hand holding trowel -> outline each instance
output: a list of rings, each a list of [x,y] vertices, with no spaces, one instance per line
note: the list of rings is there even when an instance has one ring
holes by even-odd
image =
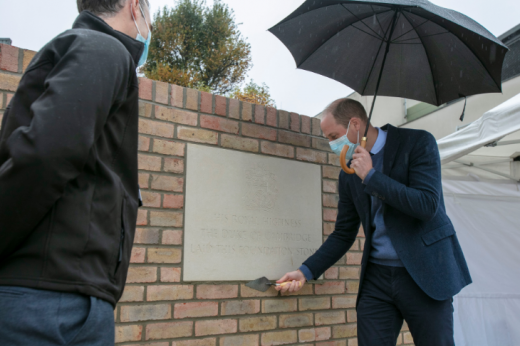
[[[250,282],[246,284],[246,286],[259,291],[264,292],[268,290],[272,286],[274,286],[276,290],[284,292],[288,291],[293,292],[300,290],[305,282],[305,278],[301,272],[298,271],[294,272],[288,273],[275,283],[273,283],[265,277],[260,278]]]

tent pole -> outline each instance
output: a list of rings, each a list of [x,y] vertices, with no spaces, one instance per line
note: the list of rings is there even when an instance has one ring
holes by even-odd
[[[366,143],[368,131],[370,125],[377,96],[384,68],[389,51],[390,47],[390,43],[396,24],[399,11],[400,10],[396,9],[394,15],[392,25],[388,39],[382,64],[380,72],[377,83],[373,101],[370,112],[366,128],[365,133],[362,141]]]

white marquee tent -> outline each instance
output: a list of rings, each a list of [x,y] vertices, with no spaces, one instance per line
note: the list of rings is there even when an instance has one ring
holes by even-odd
[[[443,186],[447,211],[454,225],[471,272],[473,283],[461,291],[454,299],[455,315],[455,338],[457,346],[513,346],[520,345],[520,189],[518,170],[515,174],[515,165],[520,165],[514,159],[520,146],[520,94],[508,101],[484,114],[481,118],[461,130],[438,141],[443,168]]]

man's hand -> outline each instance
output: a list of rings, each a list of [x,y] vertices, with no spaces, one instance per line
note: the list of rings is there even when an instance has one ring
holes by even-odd
[[[372,159],[370,154],[364,147],[358,146],[355,150],[352,161],[350,167],[354,169],[356,174],[360,177],[362,181],[364,180],[373,167]]]
[[[298,291],[302,288],[306,281],[305,277],[301,271],[297,270],[292,272],[286,273],[281,279],[276,282],[280,284],[286,282],[290,282],[283,286],[275,286],[275,289],[283,293],[288,291],[292,293]]]

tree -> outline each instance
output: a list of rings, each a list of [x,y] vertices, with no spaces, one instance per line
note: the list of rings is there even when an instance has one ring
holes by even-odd
[[[252,66],[251,59],[251,48],[241,35],[235,22],[233,10],[219,0],[215,0],[212,7],[206,6],[205,0],[179,0],[174,8],[165,7],[154,15],[154,27],[148,60],[141,71],[149,78],[187,87],[208,90],[218,94],[225,94],[244,81],[246,75]]]
[[[243,91],[237,86],[229,96],[229,97],[241,100],[247,102],[267,106],[276,107],[274,100],[271,97],[270,92],[268,87],[264,82],[261,86],[257,84],[252,80],[244,87]]]

